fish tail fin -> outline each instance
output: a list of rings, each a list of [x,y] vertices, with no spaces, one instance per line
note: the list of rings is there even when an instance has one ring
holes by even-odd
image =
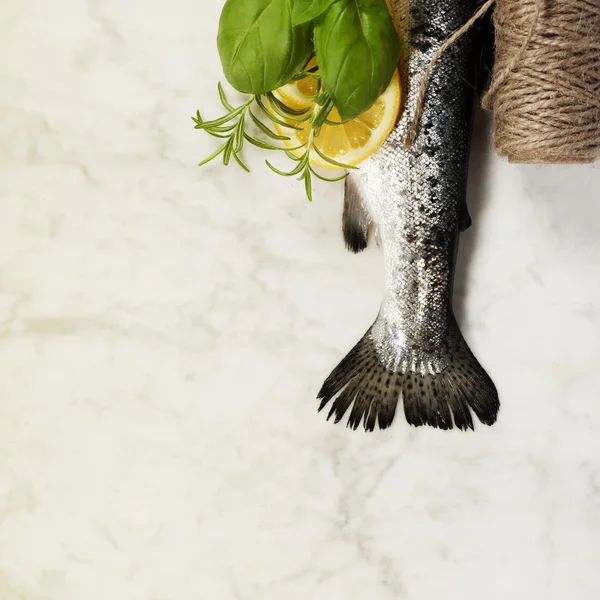
[[[345,195],[342,222],[342,227],[344,239],[346,246],[351,252],[358,253],[364,250],[368,246],[369,228],[371,222],[371,218],[361,199],[360,189],[358,183],[352,175],[346,177],[345,188]]]
[[[361,423],[367,431],[373,431],[377,425],[382,429],[389,427],[393,421],[399,400],[403,400],[404,412],[408,423],[414,426],[426,425],[446,430],[456,427],[462,430],[474,429],[472,413],[484,424],[491,425],[496,421],[499,408],[498,394],[493,382],[474,356],[454,322],[448,367],[436,375],[391,370],[382,362],[370,330],[340,363],[326,380],[318,396],[321,401],[319,412],[332,402],[327,418],[339,423],[352,405],[347,426],[356,430]]]

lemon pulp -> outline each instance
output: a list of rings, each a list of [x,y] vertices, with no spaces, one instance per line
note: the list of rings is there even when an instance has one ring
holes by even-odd
[[[328,158],[353,166],[357,166],[381,147],[391,132],[397,120],[400,108],[401,88],[399,75],[396,70],[387,89],[368,110],[352,120],[342,123],[338,112],[334,107],[327,119],[335,124],[324,123],[318,136],[314,138],[314,145]],[[318,90],[318,81],[313,77],[308,77],[291,83],[277,90],[276,94],[286,105],[296,110],[310,108],[316,113],[321,108],[313,102]],[[301,130],[294,130],[275,124],[278,133],[291,137],[285,144],[291,149],[308,142],[312,127],[311,122],[297,123]],[[310,157],[311,164],[330,169],[339,168],[324,160],[313,150]],[[307,65],[307,69],[314,67],[317,63],[313,60]],[[302,150],[296,150],[297,155],[302,154]]]

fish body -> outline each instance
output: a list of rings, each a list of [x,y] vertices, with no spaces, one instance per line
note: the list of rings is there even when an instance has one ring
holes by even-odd
[[[407,421],[414,426],[429,425],[440,428],[473,428],[472,412],[486,425],[495,422],[499,406],[496,387],[469,349],[459,330],[452,309],[452,292],[459,233],[470,224],[466,203],[468,152],[477,53],[473,34],[467,34],[444,53],[434,67],[425,97],[417,136],[410,148],[403,147],[415,113],[421,84],[427,66],[440,46],[474,14],[478,4],[473,0],[392,0],[393,12],[398,29],[407,32],[408,52],[404,63],[405,103],[399,122],[383,147],[347,178],[343,228],[347,246],[355,252],[366,247],[370,223],[376,224],[384,259],[386,284],[380,311],[374,325],[327,379],[320,393],[321,409],[332,401],[329,415],[339,422],[350,407],[349,426],[356,428],[362,423],[367,430],[389,427],[402,400]]]

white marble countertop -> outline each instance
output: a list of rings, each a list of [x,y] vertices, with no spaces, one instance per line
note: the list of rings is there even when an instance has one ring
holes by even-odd
[[[458,316],[467,339],[498,385],[503,405],[498,425],[468,433],[410,429],[400,417],[389,431],[366,434],[331,425],[316,413],[315,395],[326,375],[368,327],[379,308],[383,264],[376,246],[357,257],[345,252],[340,231],[342,187],[319,185],[313,205],[304,200],[302,185],[269,174],[259,153],[246,155],[260,178],[215,165],[199,171],[194,165],[215,146],[191,125],[196,107],[217,115],[216,81],[222,78],[214,41],[221,1],[5,0],[0,5],[0,600],[594,600],[600,597],[600,323],[600,168],[513,166],[492,155],[488,117],[479,114],[471,175],[471,207],[475,224],[463,237],[457,281]]]

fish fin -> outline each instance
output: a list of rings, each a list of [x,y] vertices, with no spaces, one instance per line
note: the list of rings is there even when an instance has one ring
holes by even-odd
[[[417,426],[427,425],[446,430],[457,428],[463,430],[474,429],[472,413],[484,424],[491,425],[496,421],[499,408],[498,394],[493,382],[471,352],[454,321],[449,364],[441,373],[435,375],[410,372],[394,371],[386,367],[381,360],[370,330],[340,363],[326,380],[318,396],[321,401],[319,412],[332,402],[327,419],[334,417],[336,423],[341,421],[348,409],[352,407],[346,426],[356,430],[362,423],[366,431],[373,431],[378,424],[381,429],[388,428],[393,421],[399,400],[403,401],[405,417],[410,425]]]
[[[470,228],[472,224],[472,220],[469,211],[466,199],[466,197],[463,202],[462,201],[460,206],[459,221],[459,228],[461,232],[463,232]]]
[[[364,250],[368,246],[369,227],[371,223],[371,218],[361,199],[360,189],[357,181],[351,175],[346,178],[345,185],[345,195],[342,225],[343,234],[346,246],[351,252],[358,253]]]

